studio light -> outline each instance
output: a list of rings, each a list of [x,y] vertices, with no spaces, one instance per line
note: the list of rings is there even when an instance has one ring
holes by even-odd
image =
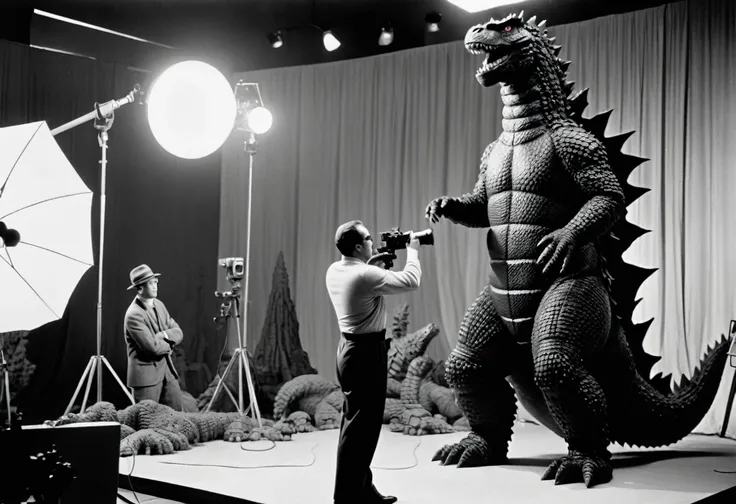
[[[279,48],[283,46],[283,41],[281,31],[279,30],[268,35],[267,37],[270,44],[273,48]]]
[[[378,44],[381,46],[386,46],[390,45],[393,41],[394,37],[394,33],[392,28],[383,28],[378,40]]]
[[[519,3],[525,0],[447,0],[451,3],[459,7],[469,13],[474,13],[490,9],[496,7],[518,3]]]
[[[199,61],[186,61],[175,64],[163,72],[154,83],[148,97],[148,119],[152,133],[161,146],[175,156],[187,159],[197,159],[210,155],[222,145],[232,131],[236,115],[236,100],[231,86],[223,74],[210,65]]]
[[[427,32],[439,32],[439,24],[441,20],[441,14],[436,12],[431,12],[425,16],[425,20],[427,27]]]
[[[273,119],[271,112],[263,106],[263,102],[258,85],[255,83],[247,83],[241,80],[236,84],[234,93],[237,103],[236,130],[259,135],[268,131],[272,125]]]
[[[323,44],[326,50],[331,52],[339,48],[341,44],[340,42],[334,35],[331,30],[323,31]]]

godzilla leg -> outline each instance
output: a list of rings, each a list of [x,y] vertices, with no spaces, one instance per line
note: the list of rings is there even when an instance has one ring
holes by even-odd
[[[535,381],[543,393],[552,415],[559,426],[568,445],[569,455],[553,463],[544,475],[543,479],[555,478],[556,484],[584,481],[587,486],[611,481],[612,471],[609,461],[611,456],[607,449],[609,442],[605,397],[602,389],[585,367],[585,363],[604,346],[611,324],[610,301],[601,280],[594,276],[561,279],[553,285],[543,299],[538,310],[532,335],[532,352],[534,359]]]
[[[510,374],[519,351],[507,332],[491,301],[491,288],[487,286],[466,313],[459,332],[459,341],[446,362],[446,378],[455,395],[457,405],[469,421],[471,432],[465,439],[454,445],[445,446],[436,453],[433,460],[441,460],[443,465],[455,464],[459,467],[502,464],[507,461],[508,443],[511,437],[516,407],[514,391],[504,377]]]

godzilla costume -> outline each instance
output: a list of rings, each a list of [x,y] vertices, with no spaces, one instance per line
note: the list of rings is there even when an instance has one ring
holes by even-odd
[[[708,410],[719,385],[728,347],[725,337],[708,352],[695,375],[669,396],[664,381],[647,380],[656,358],[644,353],[641,344],[650,322],[636,325],[631,322],[637,288],[653,271],[623,263],[622,254],[645,231],[625,220],[626,207],[647,191],[627,184],[628,176],[644,159],[622,154],[620,148],[631,133],[608,138],[603,135],[610,112],[584,120],[587,90],[571,96],[572,84],[564,79],[570,62],[557,59],[560,49],[533,17],[525,22],[522,13],[472,27],[464,39],[468,52],[487,55],[475,78],[486,88],[500,82],[503,105],[503,133],[483,152],[478,181],[469,195],[436,198],[427,207],[427,217],[435,223],[441,216],[466,227],[488,228],[487,245],[491,267],[489,283],[465,314],[459,333],[459,340],[446,363],[446,377],[472,430],[461,442],[441,448],[433,459],[460,467],[505,464],[516,408],[515,395],[535,418],[567,441],[568,455],[552,463],[541,479],[554,479],[557,484],[584,481],[587,487],[612,480],[609,442],[652,447],[674,443],[690,433]]]

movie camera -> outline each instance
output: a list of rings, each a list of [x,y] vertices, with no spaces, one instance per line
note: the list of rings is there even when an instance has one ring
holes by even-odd
[[[223,298],[223,302],[220,307],[219,315],[214,318],[215,322],[219,318],[228,317],[232,304],[232,299],[240,299],[242,288],[240,282],[244,275],[244,260],[240,257],[229,257],[227,258],[222,258],[218,260],[218,265],[224,268],[226,272],[226,279],[231,283],[231,289],[226,291],[215,291],[214,295],[218,298]]]
[[[383,245],[376,250],[380,253],[388,253],[395,258],[395,251],[401,249],[405,249],[408,244],[411,240],[411,232],[401,232],[398,226],[388,231],[379,233]],[[413,234],[419,241],[420,245],[434,245],[434,238],[432,229],[427,229]],[[387,269],[393,268],[393,260],[390,258],[384,260]]]

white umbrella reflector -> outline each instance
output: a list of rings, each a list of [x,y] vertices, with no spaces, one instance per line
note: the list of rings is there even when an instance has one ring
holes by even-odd
[[[57,144],[44,121],[0,129],[0,220],[4,225],[0,230],[9,229],[0,240],[0,333],[18,330],[29,330],[58,319],[62,316],[72,293],[82,276],[93,264],[91,225],[91,207],[93,194],[79,176]],[[17,230],[21,240],[14,246],[10,230]]]

